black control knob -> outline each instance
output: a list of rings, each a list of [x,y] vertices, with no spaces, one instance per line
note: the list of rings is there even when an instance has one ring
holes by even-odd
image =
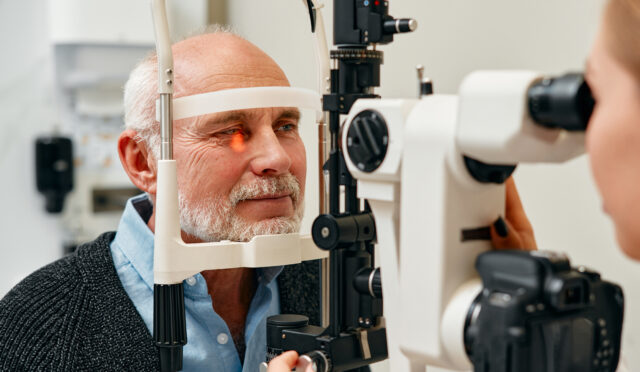
[[[367,294],[374,298],[381,298],[382,296],[381,275],[380,268],[365,267],[358,271],[354,279],[354,287],[358,292],[363,294]]]
[[[355,116],[352,121],[347,133],[347,149],[348,155],[353,163],[362,171],[367,172],[371,172],[378,168],[386,156],[389,141],[387,124],[381,114],[373,110],[364,110]]]
[[[321,249],[328,250],[347,247],[357,242],[368,241],[375,239],[375,223],[371,214],[367,212],[353,215],[334,216],[330,214],[324,214],[317,217],[312,224],[312,237],[315,244]]]
[[[327,372],[331,371],[331,362],[326,353],[317,350],[301,355],[299,358],[295,371],[301,371],[305,372],[311,370],[315,372]]]
[[[413,19],[405,18],[407,19],[396,19],[388,20],[384,21],[383,25],[383,29],[385,33],[390,34],[411,32],[416,30],[418,25],[417,21]]]

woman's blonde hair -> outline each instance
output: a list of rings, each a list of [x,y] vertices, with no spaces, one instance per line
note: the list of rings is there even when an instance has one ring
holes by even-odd
[[[606,46],[611,54],[640,82],[640,0],[609,0],[605,10],[604,21],[604,30]]]

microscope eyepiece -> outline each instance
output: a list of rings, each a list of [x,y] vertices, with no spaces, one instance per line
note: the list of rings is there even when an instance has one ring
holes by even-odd
[[[529,88],[528,95],[529,112],[535,122],[546,127],[564,129],[570,131],[585,131],[595,104],[589,87],[581,73],[570,73],[556,78],[546,78]]]

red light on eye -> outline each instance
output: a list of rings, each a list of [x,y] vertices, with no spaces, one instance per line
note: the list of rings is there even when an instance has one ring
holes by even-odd
[[[380,1],[379,0],[375,0],[374,3],[375,6],[379,6],[380,5]]]
[[[232,135],[232,136],[230,144],[231,149],[235,151],[236,152],[241,152],[245,150],[245,148],[244,137],[242,133],[236,133]]]

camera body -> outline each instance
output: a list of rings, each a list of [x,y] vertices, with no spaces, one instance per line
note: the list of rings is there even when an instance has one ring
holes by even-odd
[[[484,253],[478,256],[476,267],[483,283],[483,289],[469,310],[465,332],[465,345],[476,372],[539,371],[569,372],[573,371],[594,372],[615,371],[619,360],[624,301],[622,290],[617,285],[601,280],[598,273],[582,268],[572,268],[566,256],[551,252],[494,251]]]

